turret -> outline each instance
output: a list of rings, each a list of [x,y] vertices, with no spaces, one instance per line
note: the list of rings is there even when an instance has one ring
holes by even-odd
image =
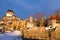
[[[52,15],[51,18],[51,22],[52,26],[56,26],[56,15]]]
[[[34,17],[30,16],[29,22],[33,23],[33,18]]]
[[[14,14],[13,10],[9,10],[6,12],[6,16],[13,16]]]

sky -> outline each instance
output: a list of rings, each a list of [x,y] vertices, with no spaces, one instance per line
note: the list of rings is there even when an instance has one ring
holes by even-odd
[[[39,12],[43,12],[44,15],[48,17],[48,15],[49,17],[52,13],[53,15],[56,9],[60,9],[60,0],[0,0],[0,18],[5,15],[6,11],[9,9],[10,9],[14,11],[16,16],[17,16],[21,19],[24,19],[31,15],[32,15]]]

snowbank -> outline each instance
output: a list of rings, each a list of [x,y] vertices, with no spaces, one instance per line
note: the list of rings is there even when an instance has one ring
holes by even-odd
[[[5,35],[14,36],[21,36],[22,35],[20,31],[14,30],[16,31],[10,32],[12,31],[6,31]]]
[[[16,30],[12,32],[10,31],[8,31],[2,34],[0,34],[0,40],[22,40],[21,33],[22,32]]]

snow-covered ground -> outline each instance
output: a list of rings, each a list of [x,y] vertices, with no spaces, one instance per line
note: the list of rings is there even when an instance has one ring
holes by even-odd
[[[8,31],[4,32],[6,33],[0,34],[0,40],[23,40],[21,36],[21,32],[16,30],[12,32]]]

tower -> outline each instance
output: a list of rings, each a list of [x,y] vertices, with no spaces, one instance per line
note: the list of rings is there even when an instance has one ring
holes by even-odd
[[[13,10],[9,10],[5,13],[7,14],[5,15],[9,17],[14,15],[14,14]]]
[[[33,17],[31,15],[29,20],[32,24],[33,22]]]
[[[44,26],[44,18],[42,16],[40,19],[40,26]]]
[[[52,15],[51,18],[51,23],[53,27],[56,26],[56,15]]]

